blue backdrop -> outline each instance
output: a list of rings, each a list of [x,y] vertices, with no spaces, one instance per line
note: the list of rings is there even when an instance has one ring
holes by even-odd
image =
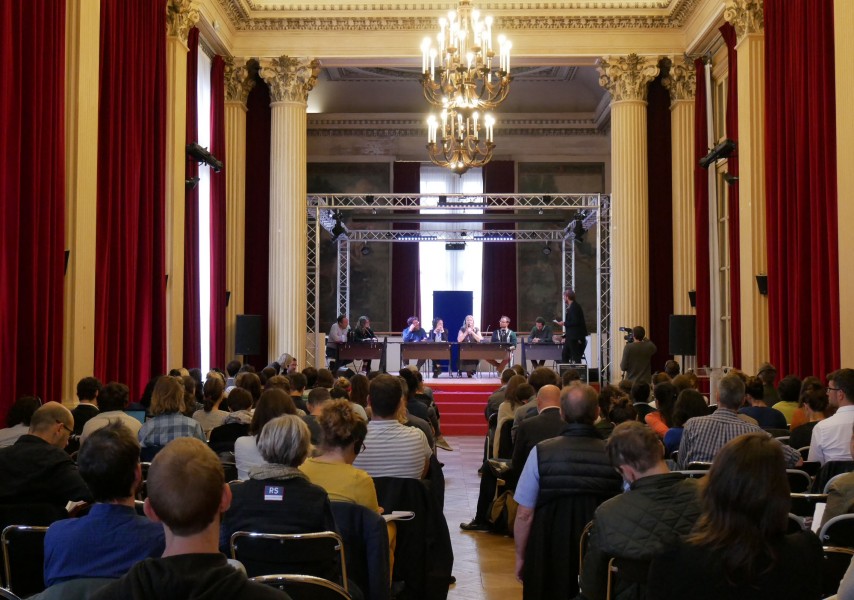
[[[433,296],[434,313],[433,318],[443,318],[444,326],[448,333],[448,340],[456,343],[459,330],[463,323],[466,316],[473,313],[473,291],[434,291]],[[457,372],[458,347],[452,346],[452,361],[451,372]],[[441,361],[444,371],[445,361]],[[424,329],[430,330],[429,326]]]

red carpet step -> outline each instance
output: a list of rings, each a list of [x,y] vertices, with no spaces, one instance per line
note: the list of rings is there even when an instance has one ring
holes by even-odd
[[[487,428],[484,412],[489,395],[500,387],[499,379],[493,379],[487,383],[477,383],[466,381],[458,383],[430,381],[424,381],[434,390],[434,400],[438,406],[441,416],[441,425],[443,434],[447,436],[468,435],[481,436],[486,434]]]

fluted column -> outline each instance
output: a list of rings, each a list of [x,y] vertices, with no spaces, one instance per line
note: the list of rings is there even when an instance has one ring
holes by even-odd
[[[225,76],[226,88],[225,92],[226,172],[226,273],[226,290],[230,292],[230,299],[226,309],[226,363],[234,358],[236,315],[244,313],[245,204],[246,144],[246,118],[248,94],[254,85],[254,79],[249,78],[245,59],[226,59]]]
[[[838,254],[839,271],[841,366],[850,368],[854,362],[854,305],[851,301],[854,296],[854,278],[850,277],[854,269],[854,238],[847,229],[854,220],[854,171],[851,167],[854,162],[854,115],[849,104],[851,91],[854,87],[854,74],[846,60],[854,54],[854,4],[848,0],[835,0],[834,7],[836,98],[837,168]]]
[[[308,94],[315,84],[320,65],[315,59],[283,57],[261,60],[260,75],[270,87],[271,105],[271,148],[269,282],[268,354],[271,359],[285,352],[295,355],[301,364],[305,362],[306,334],[306,228],[307,224],[306,201],[306,178],[307,138],[306,110]]]
[[[695,137],[694,133],[696,78],[696,72],[693,62],[685,56],[672,58],[668,77],[663,80],[663,84],[670,93],[671,105],[672,192],[673,266],[674,314],[685,315],[695,314],[695,309],[691,307],[688,292],[696,289],[696,260],[694,194],[694,150]]]
[[[611,311],[610,352],[612,363],[610,376],[612,381],[620,380],[619,364],[625,342],[617,328],[641,325],[649,331],[649,244],[647,150],[647,85],[659,74],[658,59],[631,54],[627,56],[601,58],[598,65],[600,84],[611,93],[612,200],[611,209]]]
[[[739,205],[740,285],[742,368],[746,373],[755,373],[761,363],[768,360],[770,352],[768,298],[759,294],[755,276],[767,273],[766,196],[765,175],[765,79],[763,0],[727,0],[724,17],[735,27],[737,35],[738,105],[739,138],[738,143],[739,167]]]
[[[93,374],[94,364],[95,286],[97,230],[97,176],[100,0],[67,0],[66,5],[65,168],[66,213],[65,232],[69,257],[65,280],[64,303],[62,391],[62,401],[69,404],[75,399],[76,381]]]
[[[166,67],[167,74],[166,91],[166,192],[165,196],[166,214],[166,272],[167,276],[166,295],[167,365],[172,368],[181,366],[183,359],[184,244],[184,215],[186,167],[186,128],[187,40],[189,31],[199,19],[199,14],[195,3],[190,0],[167,0],[167,16]]]

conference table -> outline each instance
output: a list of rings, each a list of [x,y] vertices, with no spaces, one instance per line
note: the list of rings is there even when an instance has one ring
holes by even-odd
[[[522,340],[521,347],[521,358],[523,366],[526,365],[528,360],[537,361],[548,360],[557,363],[561,362],[563,345],[552,343],[529,343]]]

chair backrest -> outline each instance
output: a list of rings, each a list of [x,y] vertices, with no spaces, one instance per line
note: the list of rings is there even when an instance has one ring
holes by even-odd
[[[797,448],[797,450],[801,456],[805,462],[808,458],[810,447],[811,446],[807,445],[799,448]]]
[[[337,530],[343,539],[346,550],[346,563],[348,578],[357,585],[367,598],[374,600],[389,600],[390,594],[389,550],[388,528],[384,519],[378,514],[363,506],[350,502],[334,501],[330,503]]]
[[[226,482],[232,481],[238,479],[238,471],[235,462],[231,462],[221,461],[223,468]]]
[[[823,491],[828,481],[834,476],[841,473],[846,473],[854,470],[854,461],[827,461],[821,468],[815,478],[812,491],[817,493]]]
[[[823,554],[821,578],[822,598],[826,598],[837,593],[842,579],[852,561],[852,556],[854,556],[854,550],[848,548],[844,548],[832,546],[825,546],[823,549]]]
[[[693,461],[686,465],[686,470],[704,470],[708,471],[713,463],[709,462],[697,461]]]
[[[787,534],[797,533],[798,532],[807,529],[805,519],[801,516],[791,513],[788,514],[787,530]]]
[[[583,572],[583,563],[589,545],[589,541],[594,523],[591,519],[584,528],[581,533],[579,540],[579,567],[578,571],[579,575]]]
[[[497,413],[492,413],[488,419],[488,426],[485,443],[485,459],[493,458],[493,442],[496,430],[498,415]]]
[[[820,462],[816,461],[809,461],[807,460],[809,449],[809,447],[805,447],[806,454],[804,454],[804,448],[800,449],[801,454],[804,462],[800,465],[799,469],[804,471],[808,473],[811,477],[815,478],[818,474],[822,466]]]
[[[499,436],[498,458],[512,458],[513,452],[512,427],[513,423],[513,419],[507,419],[501,424]]]
[[[277,534],[258,532],[237,531],[233,533],[230,539],[231,556],[242,563],[250,577],[278,574],[298,574],[311,575],[339,582],[347,590],[346,560],[343,541],[340,535],[332,531],[298,534]]]
[[[762,429],[770,434],[772,437],[781,439],[781,443],[787,443],[790,435],[790,429],[767,427],[763,427]]]
[[[823,490],[823,494],[828,494],[831,486],[833,482],[848,474],[849,473],[839,473],[829,478],[825,484]]]
[[[269,575],[254,577],[249,580],[259,583],[284,591],[294,600],[332,600],[351,599],[350,594],[342,587],[330,581],[317,577],[305,575],[281,575]]]
[[[683,470],[674,471],[684,475],[689,478],[695,479],[699,479],[708,475],[708,469],[685,469]]]
[[[802,517],[812,517],[815,513],[815,507],[817,503],[827,503],[827,494],[793,493],[790,496],[791,500],[790,513]]]
[[[2,546],[5,579],[6,587],[19,596],[26,597],[43,591],[45,587],[43,576],[44,552],[44,539],[48,527],[21,525],[9,525],[3,529],[0,539]]]
[[[143,462],[152,462],[157,453],[165,446],[153,445],[151,446],[145,446],[141,447],[140,452],[140,460]]]
[[[8,590],[4,588],[0,587],[0,599],[7,600],[23,600],[19,596]]]
[[[650,560],[642,560],[612,557],[609,561],[608,568],[608,576],[606,592],[606,600],[612,600],[617,598],[617,591],[618,583],[646,585],[648,579],[648,575],[650,564]]]
[[[845,514],[834,517],[829,520],[822,526],[819,537],[823,545],[850,548],[854,549],[854,514]]]
[[[808,473],[799,469],[787,469],[787,477],[791,493],[804,493],[809,491],[812,483],[812,479]]]

